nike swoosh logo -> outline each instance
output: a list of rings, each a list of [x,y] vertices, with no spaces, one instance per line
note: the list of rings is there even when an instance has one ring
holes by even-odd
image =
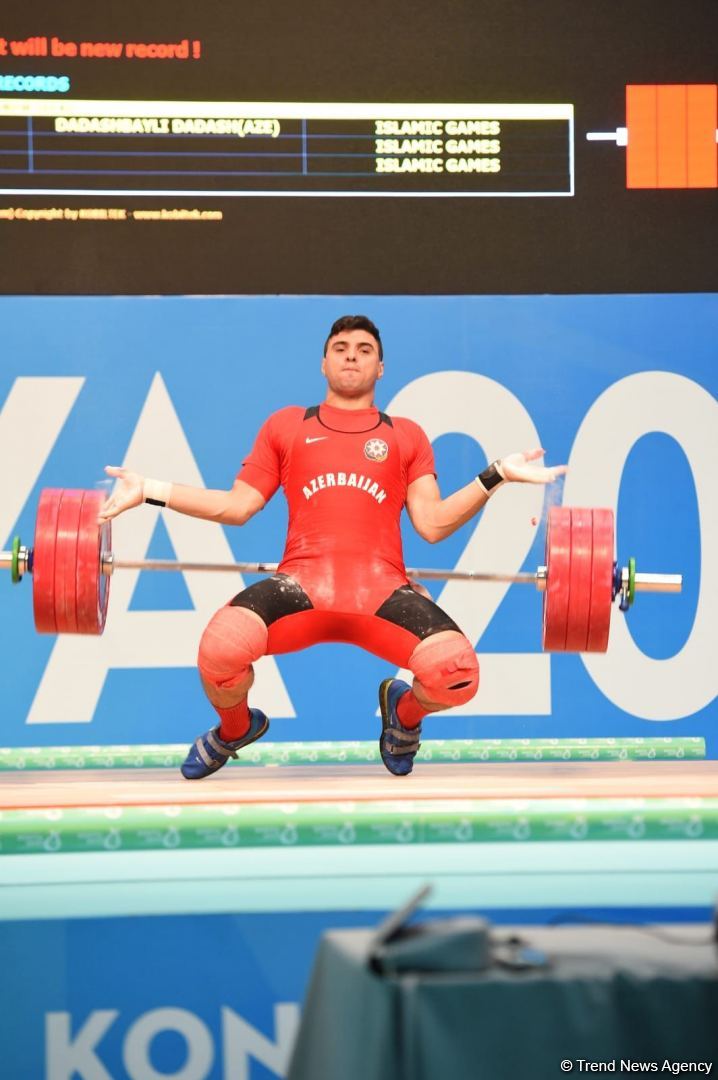
[[[321,441],[329,437],[323,436],[318,437],[305,437],[305,444],[310,444],[319,441]]]

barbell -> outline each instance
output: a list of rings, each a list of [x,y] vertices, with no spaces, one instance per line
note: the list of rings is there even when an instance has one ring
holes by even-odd
[[[33,548],[25,547],[16,536],[9,551],[0,552],[0,569],[10,569],[13,582],[18,583],[26,572],[32,574],[34,619],[38,633],[101,634],[106,624],[111,574],[121,569],[164,571],[270,573],[277,571],[277,563],[232,563],[222,564],[157,560],[119,560],[111,550],[111,522],[98,523],[98,515],[106,496],[98,490],[45,489],[40,494]],[[545,545],[545,563],[534,572],[495,573],[419,568],[407,569],[409,578],[425,579],[533,584],[543,595],[542,647],[547,651],[606,652],[612,602],[618,598],[621,610],[627,611],[639,591],[680,592],[682,575],[637,573],[634,557],[620,568],[614,557],[614,516],[612,510],[555,506],[549,511]]]

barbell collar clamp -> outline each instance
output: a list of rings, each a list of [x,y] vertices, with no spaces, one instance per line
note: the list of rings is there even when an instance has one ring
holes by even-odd
[[[17,561],[18,572],[20,579],[26,573],[31,573],[32,567],[32,550],[23,545],[18,548]],[[0,551],[0,570],[12,570],[14,558],[12,549],[9,551]]]

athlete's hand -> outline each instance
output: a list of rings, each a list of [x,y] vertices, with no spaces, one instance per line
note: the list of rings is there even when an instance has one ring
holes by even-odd
[[[112,493],[102,506],[98,518],[100,524],[117,516],[124,511],[137,506],[143,503],[143,492],[144,478],[140,475],[120,467],[106,466],[105,471],[107,475],[116,478],[117,482]]]
[[[499,471],[509,481],[513,481],[540,484],[550,484],[567,472],[567,465],[548,467],[532,463],[544,457],[545,451],[541,447],[522,452],[514,453],[500,459]]]

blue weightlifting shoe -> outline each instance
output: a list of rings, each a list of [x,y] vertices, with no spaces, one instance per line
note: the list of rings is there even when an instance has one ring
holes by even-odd
[[[390,679],[383,680],[379,689],[379,701],[382,719],[382,732],[379,742],[380,751],[383,763],[392,774],[400,776],[409,774],[412,770],[414,757],[420,746],[421,724],[411,729],[405,728],[400,722],[395,711],[399,700],[410,687],[404,680]]]
[[[245,735],[235,741],[223,741],[219,735],[219,726],[198,737],[191,747],[186,758],[181,767],[181,773],[186,779],[193,780],[205,778],[225,765],[230,757],[237,758],[236,751],[262,737],[269,728],[269,720],[259,709],[250,709],[250,728]]]

